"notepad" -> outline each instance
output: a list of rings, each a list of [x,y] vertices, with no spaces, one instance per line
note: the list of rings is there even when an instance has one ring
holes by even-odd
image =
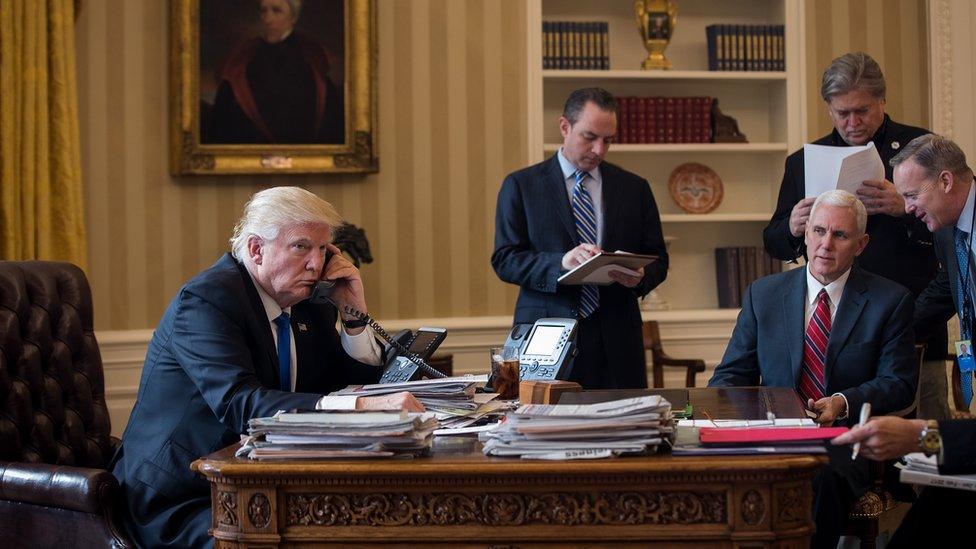
[[[585,284],[602,285],[609,285],[615,282],[609,274],[612,270],[620,271],[633,276],[639,276],[637,270],[657,260],[658,256],[652,255],[632,254],[624,252],[603,252],[593,256],[573,269],[558,278],[558,283],[566,285],[581,285]]]

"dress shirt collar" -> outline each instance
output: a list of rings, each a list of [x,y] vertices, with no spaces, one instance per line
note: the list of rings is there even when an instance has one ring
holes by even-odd
[[[257,291],[267,315],[269,321],[272,322],[280,316],[282,312],[290,314],[291,310],[291,307],[289,307],[282,309],[273,298],[269,296],[261,286],[254,278],[249,269],[247,269],[248,274]]]
[[[564,180],[572,178],[575,180],[574,175],[578,168],[573,165],[562,153],[562,149],[561,146],[557,153],[557,158],[564,176]],[[594,180],[602,182],[599,166],[588,172]]]
[[[834,281],[825,286],[812,275],[809,270],[809,265],[806,269],[807,294],[806,301],[808,310],[814,304],[821,289],[826,289],[830,302],[832,318],[843,294],[844,288],[851,272],[851,267]]]
[[[976,182],[971,184],[966,203],[956,223],[956,228],[967,233],[973,232],[973,218],[974,202],[976,202]]]

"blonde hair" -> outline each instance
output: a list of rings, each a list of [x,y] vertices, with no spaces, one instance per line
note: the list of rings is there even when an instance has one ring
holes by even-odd
[[[313,193],[298,187],[273,187],[254,194],[244,207],[244,213],[236,225],[232,236],[229,240],[233,256],[243,263],[247,257],[247,240],[252,234],[266,240],[274,240],[284,227],[296,224],[321,223],[335,228],[343,223],[342,217],[333,206]]]

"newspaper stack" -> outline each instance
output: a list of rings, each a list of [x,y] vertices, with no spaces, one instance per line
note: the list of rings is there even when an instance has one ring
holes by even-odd
[[[898,464],[901,482],[915,484],[935,486],[947,488],[976,491],[976,474],[962,474],[954,475],[940,474],[936,455],[928,456],[922,453],[910,453],[904,456],[905,465]]]
[[[498,428],[479,435],[484,444],[483,453],[493,456],[517,456],[527,459],[547,459],[551,460],[604,458],[616,455],[654,452],[665,436],[673,432],[671,404],[659,394],[586,405],[525,405],[508,414]]]
[[[439,378],[397,383],[352,386],[333,393],[337,395],[376,396],[408,391],[424,405],[427,411],[442,423],[442,427],[448,427],[452,425],[467,426],[477,421],[497,406],[488,402],[494,397],[487,394],[476,394],[477,385],[484,385],[487,381],[487,375]]]
[[[438,421],[430,414],[399,412],[354,412],[310,411],[301,412],[279,413],[272,417],[250,419],[249,424],[249,437],[236,455],[263,460],[374,457],[391,457],[395,455],[420,455],[429,451]]]

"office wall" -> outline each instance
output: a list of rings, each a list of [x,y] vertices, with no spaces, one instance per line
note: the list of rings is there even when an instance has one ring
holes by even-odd
[[[885,74],[887,85],[887,112],[896,121],[922,127],[929,127],[929,81],[926,0],[807,0],[805,5],[807,74],[807,127],[809,140],[814,140],[830,132],[832,128],[819,90],[822,73],[833,58],[851,51],[865,51],[877,60]]]
[[[493,237],[495,193],[504,175],[524,164],[524,11],[519,0],[379,0],[378,7],[379,154],[381,171],[373,175],[232,177],[170,177],[167,164],[167,2],[156,0],[91,0],[84,2],[78,23],[79,102],[90,258],[97,330],[152,328],[183,281],[211,263],[226,249],[226,241],[246,198],[263,186],[301,184],[334,203],[348,220],[366,229],[376,261],[363,269],[370,311],[381,319],[508,314],[516,292],[497,280],[488,263]]]
[[[493,236],[494,197],[503,175],[525,163],[524,11],[520,0],[378,0],[380,173],[366,176],[170,177],[167,165],[167,3],[159,0],[87,0],[78,20],[79,102],[90,258],[97,330],[151,329],[181,283],[217,258],[245,199],[261,186],[299,184],[334,202],[347,219],[366,229],[377,262],[363,268],[370,310],[381,318],[459,317],[509,314],[515,297],[514,289],[497,281],[488,263]],[[889,81],[888,111],[899,121],[926,126],[929,120],[924,0],[820,0],[806,2],[808,89],[808,136],[814,139],[831,129],[817,91],[821,71],[833,57],[848,50],[865,49],[881,62]]]

